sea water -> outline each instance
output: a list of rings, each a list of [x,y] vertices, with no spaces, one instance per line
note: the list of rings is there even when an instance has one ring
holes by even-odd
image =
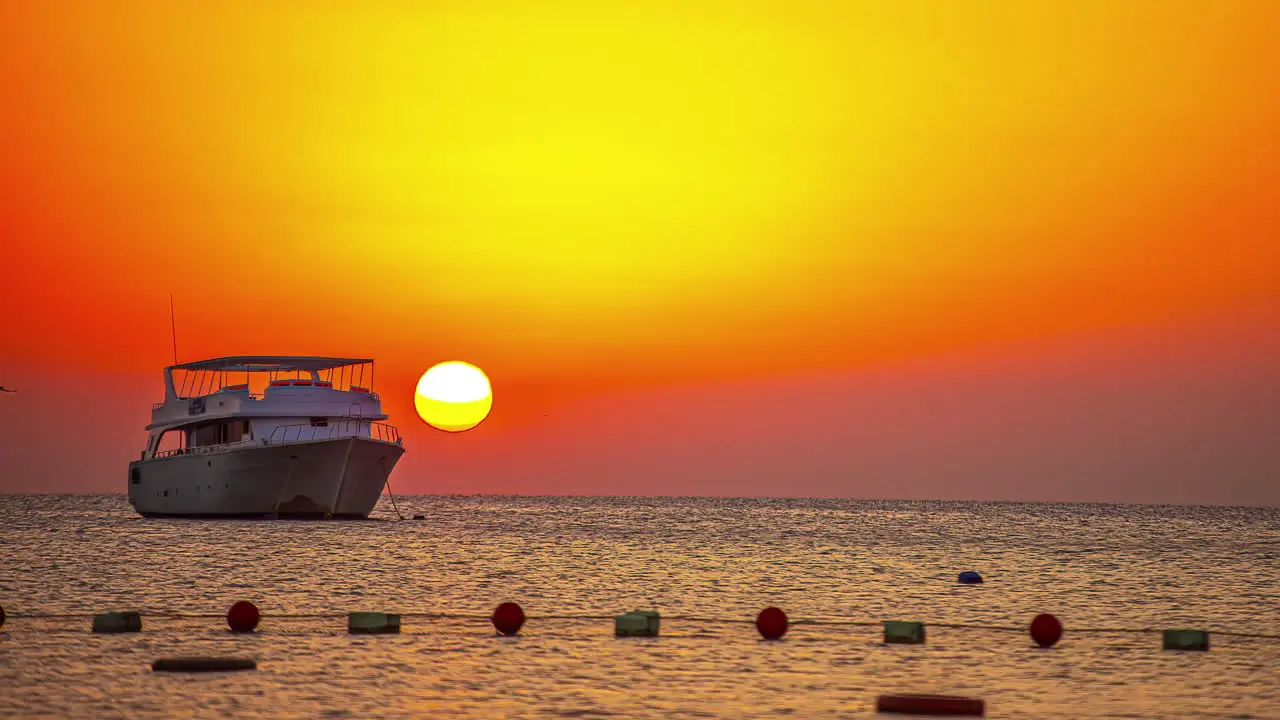
[[[0,496],[0,603],[11,617],[0,630],[0,715],[37,718],[246,717],[621,717],[632,718],[871,717],[879,693],[926,692],[982,697],[992,718],[1280,718],[1280,640],[1214,634],[1210,652],[1163,651],[1158,630],[1176,628],[1280,635],[1280,510],[1256,508],[696,498],[398,497],[403,523],[385,497],[370,521],[227,521],[142,519],[120,495],[97,496]],[[255,671],[203,675],[153,674],[153,659],[185,655],[249,656],[259,663]],[[347,635],[345,614],[351,610],[402,613],[400,635]],[[638,608],[663,614],[659,638],[615,638],[611,616]],[[143,612],[141,634],[92,635],[90,615],[115,609]],[[484,618],[502,601],[520,602],[530,618],[517,638],[499,638]],[[1067,628],[1058,647],[1038,650],[1022,629],[1040,611],[1056,614]],[[783,641],[762,641],[749,621],[769,604],[783,608],[795,623]],[[232,601],[255,602],[264,614],[258,633],[233,636],[221,616]],[[877,623],[883,620],[921,621],[928,630],[924,645],[885,645]],[[982,573],[982,585],[959,585],[955,576],[966,569]],[[1073,633],[1073,629],[1133,630],[1114,633]],[[805,618],[860,624],[804,624]]]

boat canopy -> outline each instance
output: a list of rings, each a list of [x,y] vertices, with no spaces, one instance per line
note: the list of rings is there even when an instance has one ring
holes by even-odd
[[[218,392],[248,392],[252,397],[260,399],[267,390],[302,386],[372,395],[374,363],[373,359],[306,356],[228,356],[165,367],[164,372],[166,401],[205,396]],[[163,407],[163,401],[153,407]]]
[[[318,372],[346,366],[368,364],[372,363],[373,359],[326,357],[294,356],[230,356],[170,366],[169,370],[240,372]]]

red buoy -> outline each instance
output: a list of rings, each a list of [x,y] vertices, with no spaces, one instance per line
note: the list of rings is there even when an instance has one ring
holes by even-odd
[[[499,633],[509,636],[516,635],[524,623],[525,615],[519,604],[512,602],[503,602],[495,609],[491,618],[492,623]]]
[[[1045,648],[1051,647],[1057,643],[1063,634],[1063,627],[1060,621],[1054,616],[1050,614],[1039,614],[1033,620],[1029,629],[1031,637],[1040,647]]]
[[[238,601],[229,608],[227,615],[227,622],[232,632],[243,633],[252,632],[258,625],[260,617],[259,609],[251,602],[245,601]]]
[[[778,608],[770,606],[766,608],[759,613],[755,622],[757,629],[764,638],[770,640],[780,639],[787,632],[789,625],[788,618],[785,612]]]
[[[877,698],[877,712],[884,713],[923,715],[984,716],[985,712],[984,700],[954,696],[907,694],[896,694],[894,695],[882,695]]]

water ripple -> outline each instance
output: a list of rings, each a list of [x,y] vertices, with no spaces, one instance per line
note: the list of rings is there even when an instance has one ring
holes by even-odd
[[[1154,635],[1071,635],[1071,627],[1195,627],[1280,633],[1280,511],[1273,509],[1082,505],[637,498],[412,497],[399,500],[404,515],[425,514],[427,521],[395,523],[389,504],[367,523],[141,520],[119,496],[0,496],[0,600],[9,614],[90,613],[113,609],[220,614],[234,599],[252,599],[266,615],[260,634],[232,637],[217,619],[148,619],[141,635],[93,636],[87,620],[9,620],[0,635],[0,715],[69,718],[216,716],[259,717],[867,717],[879,692],[917,691],[971,694],[987,698],[990,717],[1280,718],[1280,642],[1218,636],[1210,653],[1163,653]],[[784,643],[762,643],[747,624],[710,624],[664,619],[679,616],[746,620],[771,603],[799,618],[906,619],[931,623],[1023,627],[1035,612],[1054,611],[1068,627],[1063,644],[1050,651],[1035,650],[1021,633],[930,627],[925,646],[883,646],[876,627],[797,625]],[[497,639],[482,620],[410,617],[401,636],[351,637],[343,632],[341,614],[353,609],[484,615],[503,600],[518,600],[533,618],[517,639]],[[258,672],[204,676],[152,675],[149,662],[162,654],[252,655],[260,663]],[[539,615],[608,614],[641,608],[661,610],[664,636],[654,641],[614,638],[608,620],[537,619]],[[978,569],[987,581],[979,587],[956,586],[957,572]],[[281,619],[272,615],[314,613],[328,618]]]

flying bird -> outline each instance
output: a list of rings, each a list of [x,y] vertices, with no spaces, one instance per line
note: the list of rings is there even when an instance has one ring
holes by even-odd
[[[6,392],[11,393],[20,392],[16,389],[11,389],[4,386],[0,386],[0,392]]]

